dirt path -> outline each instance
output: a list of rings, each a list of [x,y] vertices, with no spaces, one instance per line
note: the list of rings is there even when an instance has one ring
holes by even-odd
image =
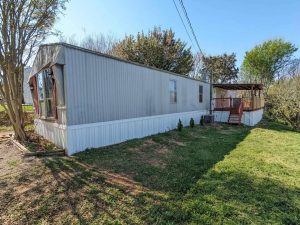
[[[0,138],[0,180],[2,180],[6,178],[7,177],[13,176],[19,174],[23,169],[28,167],[32,159],[25,159],[23,158],[21,150],[19,150],[10,140],[2,141],[2,143]],[[4,133],[0,133],[1,136]]]

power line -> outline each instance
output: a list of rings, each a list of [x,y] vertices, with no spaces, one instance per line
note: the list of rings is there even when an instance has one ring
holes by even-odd
[[[198,48],[201,55],[204,56],[204,55],[201,49],[198,41],[196,36],[192,25],[190,20],[188,16],[188,14],[182,0],[179,0],[180,3],[186,18],[188,22],[190,28],[192,32],[192,34],[194,38]],[[213,84],[212,86],[213,81],[213,77],[211,75],[210,78],[210,115],[212,115],[212,100]]]
[[[198,41],[193,28],[190,20],[188,16],[188,14],[182,0],[179,0],[179,1],[184,12],[186,18],[188,22],[190,28],[192,32],[193,38],[194,36],[195,41],[200,53],[202,54],[200,55],[204,55],[201,49]]]
[[[190,35],[187,28],[181,15],[177,6],[175,2],[175,0],[173,0],[174,5],[180,18],[182,23],[189,38],[193,47],[195,48],[194,44]]]

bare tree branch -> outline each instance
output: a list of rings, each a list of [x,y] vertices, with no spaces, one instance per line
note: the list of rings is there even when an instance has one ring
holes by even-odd
[[[36,50],[39,44],[44,41],[45,37],[54,33],[51,31],[57,17],[65,8],[65,3],[69,0],[0,0],[0,69],[1,73],[0,78],[0,92],[4,99],[5,103],[5,108],[13,125],[17,138],[23,140],[25,139],[22,103],[23,95],[24,67]]]

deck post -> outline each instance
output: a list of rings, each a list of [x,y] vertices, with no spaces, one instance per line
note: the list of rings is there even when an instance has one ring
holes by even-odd
[[[254,101],[253,95],[254,97],[253,92],[253,85],[251,85],[251,107],[252,111],[254,108],[254,104],[253,99]]]
[[[210,75],[210,108],[209,112],[210,110],[210,115],[212,115],[212,107],[213,93],[213,79],[212,74],[208,74]]]

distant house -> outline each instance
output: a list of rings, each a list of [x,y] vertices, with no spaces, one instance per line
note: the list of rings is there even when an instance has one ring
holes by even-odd
[[[30,89],[28,82],[30,74],[31,68],[32,67],[27,67],[24,69],[24,73],[23,90],[23,104],[33,105],[32,95]],[[0,94],[0,103],[2,99],[2,98]]]
[[[26,67],[24,70],[24,75],[23,90],[23,94],[24,100],[23,102],[24,104],[33,105],[33,102],[31,93],[30,88],[28,82],[30,74],[31,68],[32,67]]]
[[[68,155],[90,148],[105,146],[170,130],[175,128],[180,118],[184,125],[188,125],[191,117],[198,123],[202,115],[207,114],[210,107],[209,84],[188,77],[116,58],[103,54],[64,43],[54,44],[42,45],[37,54],[30,75],[30,84],[33,96],[36,116],[35,125],[36,132],[59,146],[66,149]]]

